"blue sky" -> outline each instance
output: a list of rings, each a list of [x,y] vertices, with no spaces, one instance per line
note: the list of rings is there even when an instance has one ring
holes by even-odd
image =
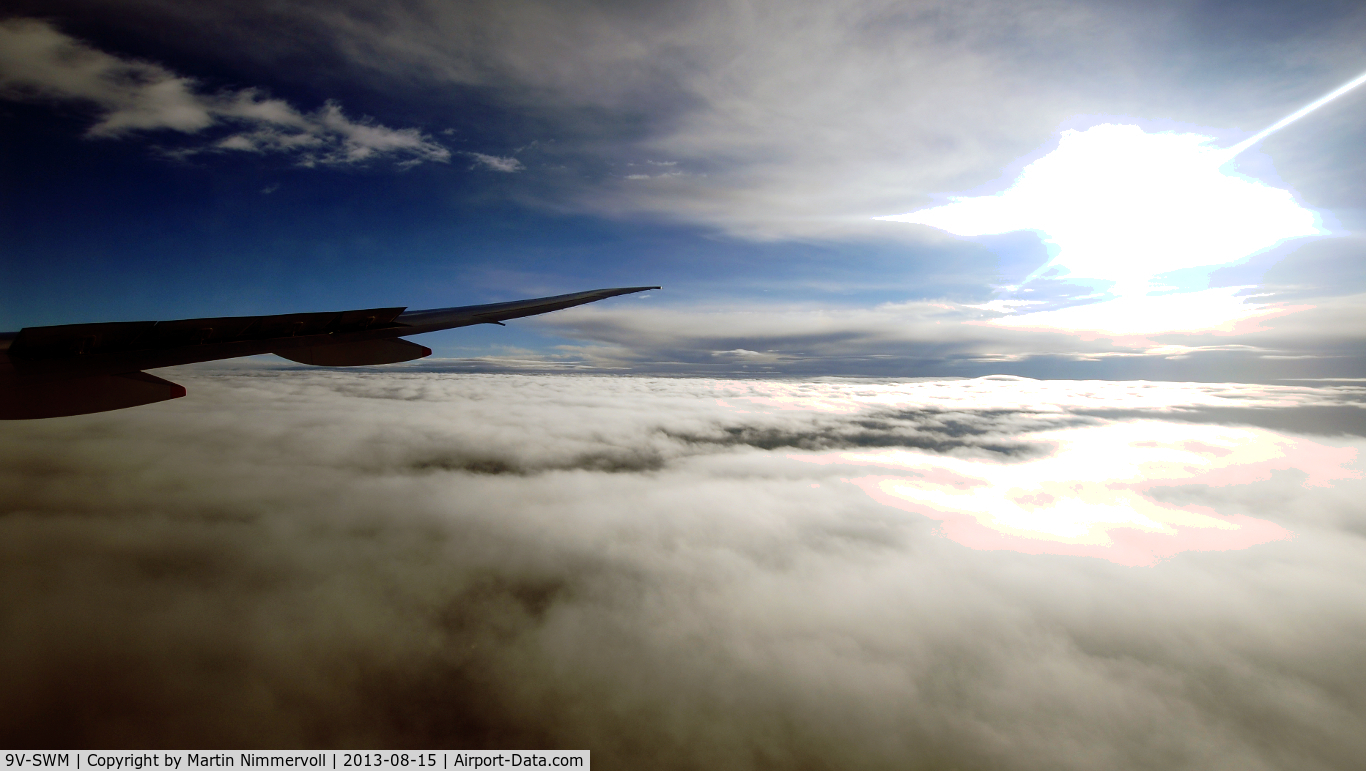
[[[1244,380],[1361,376],[1363,332],[1361,141],[1366,92],[1349,94],[1240,155],[1227,174],[1282,195],[1316,219],[1319,235],[1290,237],[1257,252],[1130,285],[1118,283],[1121,267],[1182,250],[1191,230],[1166,236],[1152,220],[1109,218],[1089,274],[1041,271],[1051,256],[1042,230],[964,237],[926,225],[872,220],[1007,190],[1026,168],[1099,125],[1133,126],[1143,140],[1179,134],[1227,148],[1366,70],[1358,44],[1366,17],[1353,3],[1280,4],[1118,3],[849,3],[234,3],[174,7],[156,2],[15,4],[4,26],[9,53],[0,62],[3,283],[0,328],[91,321],[269,313],[390,305],[439,307],[619,285],[664,284],[665,291],[489,330],[447,332],[424,341],[445,358],[479,358],[480,366],[708,374],[963,375]],[[1202,244],[1236,239],[1238,225],[1226,217],[1201,230]],[[1141,296],[1178,295],[1177,301],[1136,300],[1117,318],[1121,284]],[[1150,204],[1170,194],[1159,180],[1134,194]],[[1195,309],[1199,320],[1151,326]],[[1072,186],[1069,207],[1091,195]]]

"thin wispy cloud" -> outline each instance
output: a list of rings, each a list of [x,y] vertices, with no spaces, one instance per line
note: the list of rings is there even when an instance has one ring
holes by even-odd
[[[1146,316],[1144,325],[1134,325],[1124,299],[1051,311],[1016,313],[946,300],[888,303],[865,309],[753,302],[683,310],[634,306],[572,309],[531,323],[584,343],[565,348],[604,368],[663,373],[694,371],[713,374],[834,375],[980,375],[995,371],[1038,377],[1089,376],[1082,366],[1106,361],[1165,379],[1210,379],[1204,371],[1268,382],[1294,374],[1285,367],[1293,356],[1349,374],[1361,365],[1366,332],[1360,295],[1324,300],[1313,306],[1270,303],[1237,296],[1237,289],[1219,289],[1150,300],[1161,312]],[[756,352],[751,356],[736,356],[735,351]]]
[[[525,167],[522,162],[514,157],[505,157],[473,152],[468,154],[476,161],[471,168],[483,168],[494,171],[506,173],[514,173],[522,171]]]
[[[278,153],[289,157],[302,166],[355,164],[385,158],[407,165],[425,162],[448,162],[451,152],[416,128],[389,128],[368,118],[350,119],[338,103],[329,101],[316,111],[303,111],[283,100],[270,97],[258,88],[227,89],[207,94],[192,78],[179,75],[158,64],[107,54],[66,35],[44,21],[13,18],[0,23],[0,94],[12,98],[84,103],[94,108],[98,117],[86,133],[93,138],[125,138],[137,134],[171,131],[193,136],[198,142],[166,149],[167,154],[180,157],[212,152]]]

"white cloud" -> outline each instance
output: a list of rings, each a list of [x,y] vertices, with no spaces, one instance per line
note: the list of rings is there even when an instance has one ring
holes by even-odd
[[[388,156],[408,165],[425,161],[446,162],[451,153],[417,129],[391,129],[368,119],[354,120],[346,116],[339,105],[331,101],[312,113],[304,113],[282,100],[270,98],[254,88],[203,94],[192,79],[177,75],[156,64],[117,57],[92,48],[61,33],[45,22],[28,19],[12,19],[0,22],[0,93],[10,98],[32,98],[93,104],[101,115],[89,131],[91,137],[123,137],[135,132],[170,130],[194,135],[215,134],[210,142],[168,151],[178,157],[213,151],[275,152],[291,155],[304,166],[350,164]]]
[[[514,173],[524,170],[524,166],[521,161],[513,157],[503,157],[479,153],[469,153],[476,161],[475,167],[482,166],[490,170],[507,173]]]
[[[198,132],[215,123],[210,107],[194,90],[194,83],[155,64],[111,56],[73,40],[45,22],[27,19],[11,19],[0,22],[0,87],[7,97],[25,96],[64,100],[79,100],[95,104],[102,112],[100,119],[90,130],[91,136],[113,136],[141,129],[171,129],[184,132]]]
[[[1361,478],[1362,437],[1202,424],[1221,410],[1246,408],[1263,422],[1321,410],[1360,409],[1361,389],[998,379],[897,383],[260,371],[218,365],[164,373],[190,387],[187,399],[129,411],[9,425],[0,434],[0,671],[4,737],[120,736],[130,744],[591,745],[595,760],[612,767],[782,767],[1074,769],[1347,768],[1366,751],[1360,610],[1366,567]],[[1072,483],[1152,511],[1188,511],[1238,527],[1250,518],[1271,521],[1296,537],[1228,550],[1186,549],[1151,567],[1123,567],[1105,559],[965,548],[931,516],[882,503],[849,480],[881,472],[912,485],[917,470],[927,491],[953,488],[943,471],[975,476],[1036,517]],[[891,453],[920,464],[895,470],[847,457],[841,465],[810,462],[833,453]]]

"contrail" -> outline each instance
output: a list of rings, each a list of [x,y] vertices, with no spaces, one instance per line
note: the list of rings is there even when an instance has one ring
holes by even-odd
[[[1366,82],[1366,73],[1363,74],[1328,94],[1298,110],[1253,136],[1221,153],[1221,164],[1243,152],[1270,135],[1345,94]]]

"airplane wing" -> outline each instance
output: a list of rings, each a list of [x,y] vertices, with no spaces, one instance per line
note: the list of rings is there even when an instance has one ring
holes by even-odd
[[[185,396],[185,388],[142,371],[183,364],[271,353],[301,363],[322,366],[355,366],[395,363],[429,356],[432,350],[400,338],[410,335],[479,324],[494,324],[660,287],[631,287],[604,289],[510,302],[408,312],[402,307],[278,315],[27,327],[16,333],[0,333],[0,419],[25,419],[66,416],[126,408]]]

